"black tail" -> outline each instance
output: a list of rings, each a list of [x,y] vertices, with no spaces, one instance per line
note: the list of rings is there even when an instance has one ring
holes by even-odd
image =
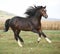
[[[10,19],[7,19],[5,23],[4,33],[5,32],[7,32],[9,28],[9,23]]]

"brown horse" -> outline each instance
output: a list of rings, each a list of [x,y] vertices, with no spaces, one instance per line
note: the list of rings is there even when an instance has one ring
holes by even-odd
[[[7,19],[5,23],[5,32],[7,32],[10,26],[14,33],[14,36],[20,47],[22,47],[22,42],[25,42],[23,40],[19,35],[20,32],[23,31],[31,31],[38,34],[39,35],[38,42],[39,42],[41,38],[40,39],[41,35],[50,43],[51,43],[51,42],[42,31],[41,26],[41,20],[42,16],[46,18],[48,17],[47,13],[46,12],[46,5],[45,7],[41,6],[36,6],[28,8],[26,12],[24,13],[28,15],[26,17],[22,17],[16,16],[11,19]],[[20,43],[20,41],[21,41],[21,42]]]

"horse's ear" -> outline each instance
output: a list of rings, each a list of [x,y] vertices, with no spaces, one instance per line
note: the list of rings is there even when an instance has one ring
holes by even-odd
[[[35,4],[34,6],[36,8],[37,8]]]
[[[44,6],[44,10],[46,7],[47,6]]]

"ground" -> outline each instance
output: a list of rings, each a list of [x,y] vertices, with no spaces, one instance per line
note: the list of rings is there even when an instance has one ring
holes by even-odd
[[[50,44],[51,43],[47,43],[47,41],[42,37],[41,41],[39,42],[41,43],[37,43],[37,41],[38,35],[32,32],[26,32],[22,31],[20,35],[21,35],[21,36],[24,40],[24,46],[22,48],[18,46],[18,45],[14,38],[13,32],[10,30],[9,31],[5,33],[5,32],[2,31],[4,30],[0,30],[0,54],[60,54],[60,30],[44,30],[44,32],[47,36],[50,40],[51,38],[52,43]]]

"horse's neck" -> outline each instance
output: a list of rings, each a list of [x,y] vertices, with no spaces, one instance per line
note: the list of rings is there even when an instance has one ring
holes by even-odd
[[[41,24],[41,16],[37,17],[38,16],[35,16],[31,18],[31,22],[36,26],[38,25],[39,27]]]
[[[35,15],[34,18],[39,22],[41,22],[42,15],[41,17],[40,13],[39,15]]]
[[[41,16],[40,12],[37,12],[34,17],[39,20],[41,21],[42,16]]]

